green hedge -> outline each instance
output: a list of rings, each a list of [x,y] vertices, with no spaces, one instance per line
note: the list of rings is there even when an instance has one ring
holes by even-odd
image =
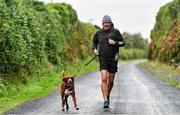
[[[35,0],[0,0],[0,63],[0,75],[1,79],[12,77],[17,77],[20,79],[26,80],[26,77],[31,76],[38,75],[42,73],[48,72],[48,65],[51,64],[56,72],[59,69],[65,69],[65,65],[77,59],[81,59],[85,58],[89,56],[89,50],[91,47],[91,39],[93,35],[96,30],[96,26],[86,23],[80,22],[76,13],[72,6],[64,3],[60,3],[44,4]]]
[[[150,47],[150,55],[149,59],[157,59],[162,62],[169,63],[171,63],[172,58],[176,58],[180,57],[180,45],[179,47],[180,41],[180,36],[179,38],[180,32],[180,0],[173,0],[173,1],[160,8],[159,12],[157,14],[156,18],[156,22],[152,31],[151,30],[152,47]]]
[[[134,48],[126,49],[122,48],[120,51],[120,59],[124,60],[139,59],[147,58],[147,52],[145,50],[141,49],[132,49]]]

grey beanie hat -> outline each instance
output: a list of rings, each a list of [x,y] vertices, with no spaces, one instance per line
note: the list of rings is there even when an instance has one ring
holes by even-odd
[[[106,22],[108,22],[112,23],[111,17],[107,15],[105,15],[102,20],[102,24]]]

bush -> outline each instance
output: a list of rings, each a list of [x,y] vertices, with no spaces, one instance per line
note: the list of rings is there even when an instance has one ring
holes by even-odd
[[[126,42],[126,48],[134,48],[147,50],[147,40],[144,40],[146,39],[142,37],[140,33],[132,34],[125,32],[122,34]]]
[[[151,32],[152,46],[149,50],[150,50],[149,55],[149,59],[157,59],[162,62],[169,63],[171,63],[171,60],[174,58],[180,57],[180,48],[178,44],[180,44],[180,40],[178,36],[180,35],[180,2],[179,0],[175,0],[160,8],[159,12],[157,14],[155,26]]]
[[[0,62],[0,74],[1,78],[10,77],[21,77],[33,75],[47,72],[49,63],[53,64],[54,68],[64,69],[66,63],[73,61],[74,57],[80,59],[88,57],[88,53],[91,46],[86,44],[91,44],[90,40],[96,30],[95,26],[90,24],[79,22],[76,12],[71,6],[64,3],[58,4],[59,3],[48,4],[44,4],[40,2],[33,0],[15,0],[11,1],[7,0],[0,0]]]
[[[140,59],[147,58],[147,52],[145,50],[139,49],[134,49],[130,48],[132,49],[121,49],[120,52],[120,59],[125,60],[136,59]]]

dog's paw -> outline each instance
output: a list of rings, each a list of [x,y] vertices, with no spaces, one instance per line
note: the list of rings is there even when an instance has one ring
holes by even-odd
[[[65,111],[64,107],[63,109],[62,107],[62,111]]]
[[[77,108],[76,106],[76,110],[79,110],[78,106]]]

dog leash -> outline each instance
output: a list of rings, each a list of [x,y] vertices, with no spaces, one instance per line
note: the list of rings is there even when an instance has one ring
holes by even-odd
[[[88,61],[85,65],[80,68],[79,69],[75,74],[74,77],[76,77],[81,70],[85,68],[85,67],[89,65],[89,63],[91,63],[97,56],[96,54],[92,59]]]

